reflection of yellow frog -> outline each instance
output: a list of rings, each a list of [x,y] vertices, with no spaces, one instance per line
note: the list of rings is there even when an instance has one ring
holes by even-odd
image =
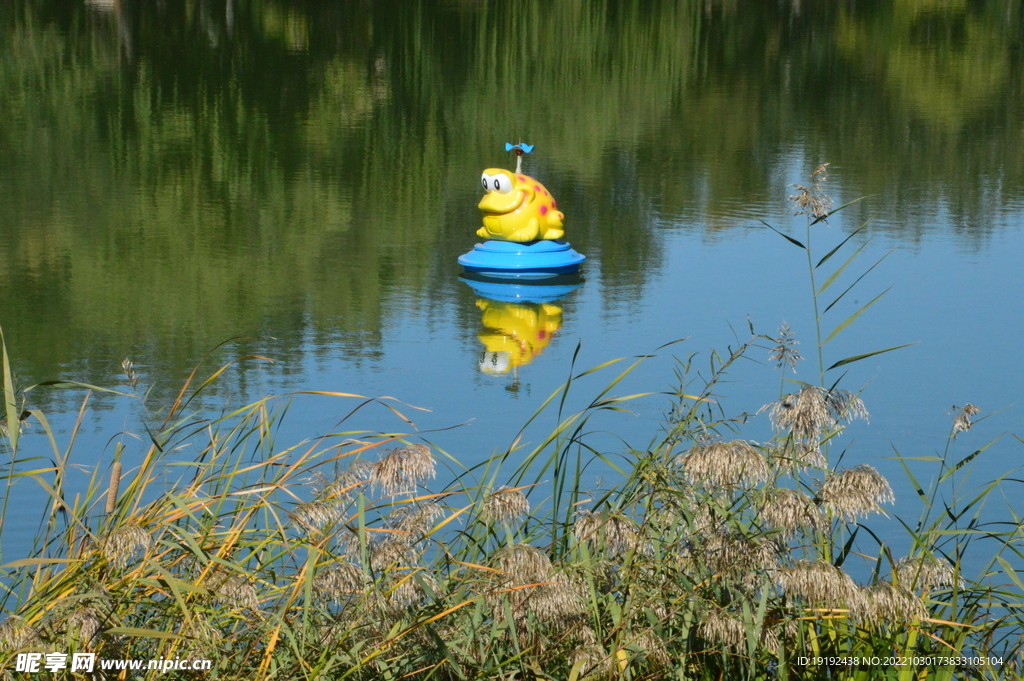
[[[560,239],[564,235],[563,222],[564,214],[557,210],[555,199],[539,182],[529,176],[500,169],[491,168],[483,172],[480,183],[487,192],[477,206],[484,212],[483,225],[476,233],[482,238],[518,242],[528,242],[541,239],[548,240]]]
[[[562,318],[562,307],[551,304],[499,302],[480,298],[476,304],[483,312],[482,323],[484,328],[478,336],[486,348],[480,364],[480,371],[491,374],[503,374],[516,367],[529,363],[549,345],[553,336],[560,329]]]

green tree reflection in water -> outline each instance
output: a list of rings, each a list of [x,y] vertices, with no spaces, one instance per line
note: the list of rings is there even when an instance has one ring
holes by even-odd
[[[659,230],[667,223],[714,234],[746,224],[756,205],[781,212],[780,181],[796,165],[828,160],[844,170],[844,194],[880,193],[871,204],[895,239],[917,240],[941,205],[969,238],[981,239],[998,225],[999,211],[1020,197],[1022,131],[1020,1],[859,3],[561,2],[304,3],[266,0],[93,0],[83,4],[19,0],[0,6],[0,150],[1,320],[27,381],[66,374],[108,385],[124,353],[141,352],[154,361],[153,372],[173,385],[213,343],[235,335],[296,335],[347,342],[357,359],[378,353],[387,316],[410,300],[449,296],[456,289],[454,259],[474,241],[476,178],[482,168],[508,162],[499,145],[521,139],[539,145],[531,164],[569,214],[569,238],[588,255],[609,307],[635,302],[663,260]],[[264,340],[256,345],[282,360],[297,360],[302,344]]]

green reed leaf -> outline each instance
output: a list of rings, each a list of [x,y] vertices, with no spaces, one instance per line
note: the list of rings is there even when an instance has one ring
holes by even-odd
[[[955,464],[940,477],[939,482],[943,482],[982,453],[982,449],[979,449],[966,456]]]
[[[837,326],[822,343],[822,346],[826,344],[852,323],[862,314],[876,302],[884,296],[891,288],[891,286],[874,298]]]
[[[819,295],[825,291],[842,273],[846,269],[848,265],[852,263],[870,242],[870,240],[868,240],[854,251],[844,263],[832,273],[818,289],[817,294]]]
[[[61,380],[46,380],[26,388],[26,392],[30,391],[37,387],[42,387],[46,386],[64,388],[79,388],[128,397],[136,397],[133,394],[80,382]]]
[[[73,559],[53,558],[27,558],[13,561],[0,566],[0,569],[6,569],[30,566],[61,564],[67,564],[78,561]]]
[[[760,218],[756,218],[764,225],[774,232],[778,234],[793,244],[801,248],[806,250],[806,246],[799,241],[785,234],[772,226]]]
[[[4,388],[4,398],[6,409],[6,417],[8,429],[8,438],[12,454],[16,453],[20,434],[20,420],[17,406],[7,348],[2,329],[0,329],[0,348],[2,348],[2,364]]]
[[[966,456],[944,473],[939,479],[940,484],[953,474],[972,461],[984,451],[996,443],[1003,436],[998,436],[986,444],[970,454]]]
[[[578,681],[578,680],[583,669],[587,663],[587,659],[578,659],[574,664],[570,671],[568,681]]]
[[[827,371],[877,355],[889,352],[917,344],[917,342],[899,345],[876,351],[860,354],[842,359],[830,366],[826,371]]]
[[[997,560],[1003,568],[1006,575],[1011,578],[1016,585],[1024,592],[1024,584],[1014,568],[1006,559],[1001,556],[996,556]]]
[[[919,497],[926,500],[929,498],[925,493],[925,489],[918,480],[910,471],[910,467],[906,465],[906,461],[913,461],[913,459],[902,456],[896,448],[893,448],[893,452],[897,453],[895,457],[886,457],[886,459],[896,459],[903,468],[903,472],[905,473],[907,478],[913,486],[913,491],[917,493]]]
[[[825,314],[835,305],[871,271],[887,257],[891,252],[884,255],[870,267],[865,271],[848,287],[823,310],[819,318]]]
[[[836,246],[832,249],[823,257],[819,261],[815,266],[815,269],[819,268],[827,261],[851,239],[857,234],[867,227],[867,222],[851,233]]]
[[[844,545],[839,555],[834,562],[835,567],[841,567],[852,550],[855,541],[861,526],[856,526],[850,534],[850,536]]]

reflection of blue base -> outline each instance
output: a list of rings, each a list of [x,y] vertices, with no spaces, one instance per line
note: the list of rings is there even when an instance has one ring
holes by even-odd
[[[475,245],[473,250],[459,257],[458,261],[467,271],[500,278],[544,278],[578,271],[580,265],[586,257],[572,249],[569,243],[564,241],[546,240],[524,243],[490,240]]]
[[[499,302],[526,303],[553,303],[582,285],[582,279],[579,274],[557,275],[542,280],[522,278],[512,281],[507,278],[496,279],[477,274],[468,273],[459,279],[469,285],[477,295]]]

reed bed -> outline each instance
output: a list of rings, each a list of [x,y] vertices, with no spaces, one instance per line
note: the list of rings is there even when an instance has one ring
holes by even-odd
[[[138,672],[140,678],[303,679],[622,679],[1007,678],[1019,674],[1022,639],[1019,525],[1004,530],[978,523],[976,510],[994,484],[958,503],[937,490],[966,462],[938,458],[934,487],[920,490],[925,509],[919,522],[907,526],[913,550],[901,557],[875,540],[870,580],[859,584],[843,567],[872,540],[865,519],[878,518],[893,497],[889,483],[870,465],[830,469],[822,446],[867,409],[853,393],[803,386],[765,408],[776,433],[767,443],[736,438],[741,419],[725,416],[715,388],[737,360],[764,346],[763,337],[754,336],[727,356],[712,355],[708,380],[695,379],[692,361],[678,361],[679,387],[660,438],[645,450],[624,452],[631,465],[617,484],[584,496],[580,474],[594,455],[583,436],[588,421],[602,410],[621,409],[637,396],[610,396],[626,369],[582,411],[559,415],[559,427],[530,452],[509,451],[462,472],[436,492],[429,489],[443,454],[412,435],[392,434],[356,439],[352,433],[336,433],[287,447],[276,442],[286,403],[265,399],[209,421],[187,411],[192,382],[157,425],[142,462],[128,465],[117,447],[115,460],[95,467],[87,490],[69,499],[65,486],[74,448],[57,449],[43,414],[24,408],[19,414],[39,422],[52,450],[53,466],[33,467],[20,438],[8,476],[33,478],[47,496],[41,535],[31,556],[4,565],[6,619],[0,627],[0,669],[11,679],[19,651],[91,652],[112,659],[212,659],[210,672]],[[964,575],[960,561],[975,542],[997,549],[983,575]],[[801,659],[907,657],[910,665],[801,665]],[[970,430],[979,411],[968,404],[955,415],[949,441]],[[537,412],[560,408],[576,375]],[[937,659],[975,656],[981,663],[937,663]],[[196,452],[186,460],[174,453],[188,442]]]
[[[647,447],[606,454],[587,439],[591,420],[650,394],[615,395],[614,391],[643,358],[612,361],[586,371],[569,370],[566,383],[543,403],[524,429],[553,414],[558,427],[527,451],[518,439],[500,454],[467,468],[419,434],[342,431],[288,445],[278,441],[289,400],[268,398],[210,418],[192,407],[226,367],[190,377],[170,407],[146,418],[147,448],[132,459],[119,444],[109,462],[87,461],[74,450],[75,430],[60,447],[44,414],[30,406],[32,389],[16,390],[3,346],[8,481],[32,479],[47,501],[32,554],[2,565],[4,622],[0,625],[0,677],[14,679],[18,655],[30,651],[88,652],[107,659],[210,659],[210,671],[99,671],[76,678],[441,680],[866,679],[1021,679],[1024,627],[1021,520],[1010,504],[999,521],[989,521],[996,497],[1022,482],[1009,476],[972,488],[963,483],[970,466],[992,443],[961,457],[953,443],[973,436],[981,411],[969,403],[953,414],[944,451],[932,457],[899,458],[923,508],[916,521],[885,517],[894,496],[889,481],[868,463],[847,467],[829,449],[850,421],[868,418],[861,396],[824,381],[828,372],[879,352],[840,359],[825,369],[824,344],[866,309],[858,310],[822,340],[818,298],[836,277],[815,285],[814,274],[848,239],[817,261],[810,256],[811,227],[834,212],[815,186],[798,188],[794,202],[809,213],[805,242],[784,236],[807,252],[816,312],[819,386],[785,377],[801,358],[788,325],[771,335],[755,334],[723,353],[675,359],[676,385],[661,428]],[[762,410],[773,431],[764,442],[742,437],[749,414],[730,414],[718,388],[744,357],[775,362],[784,376],[779,399]],[[579,411],[567,410],[575,383],[588,374],[610,375],[605,386]],[[406,419],[398,402],[320,392],[318,399],[343,401],[354,420],[365,406],[378,405]],[[605,488],[583,491],[580,480],[596,458],[622,473]],[[899,556],[868,523],[898,523],[907,531],[909,551]],[[69,492],[69,471],[85,463],[92,474],[85,491]],[[141,379],[126,361],[127,395],[139,395]],[[991,556],[977,574],[966,574],[964,557]],[[919,484],[920,465],[932,465],[929,484]]]

